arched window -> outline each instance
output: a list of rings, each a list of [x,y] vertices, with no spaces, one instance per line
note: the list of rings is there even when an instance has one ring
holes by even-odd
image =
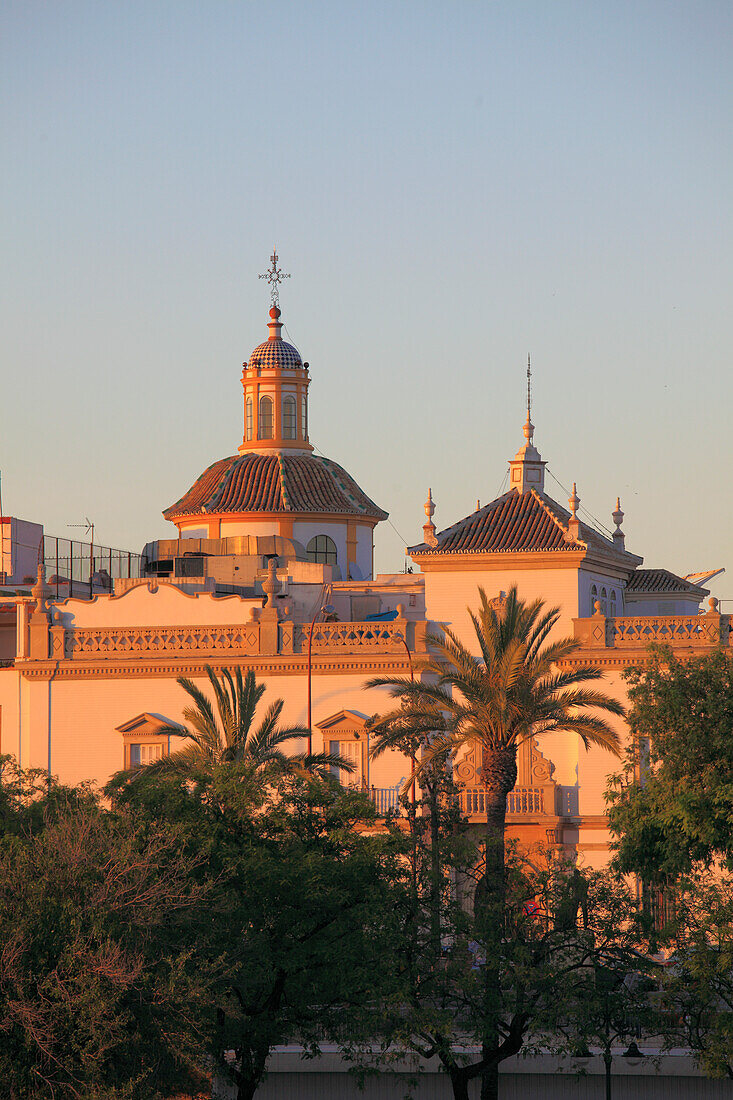
[[[297,436],[296,413],[296,405],[295,398],[291,396],[286,396],[283,401],[283,431],[282,435],[283,439],[291,440],[295,440]]]
[[[306,549],[308,560],[315,563],[334,565],[337,563],[337,552],[336,545],[332,539],[326,535],[316,535],[309,542]]]
[[[598,598],[597,586],[593,584],[590,591],[590,616],[594,615],[596,610],[595,608],[595,604]]]
[[[259,426],[258,439],[273,439],[273,406],[272,399],[266,395],[259,399]]]
[[[307,440],[308,436],[308,429],[307,418],[308,414],[307,401],[307,397],[305,393],[303,393],[301,399],[301,431],[302,439]]]
[[[615,617],[617,612],[617,598],[615,589],[610,589],[609,606],[609,617]]]
[[[601,604],[601,610],[603,615],[607,615],[607,592],[604,586],[601,590],[600,600]]]
[[[248,398],[246,404],[246,439],[250,441],[253,437],[253,405],[252,398]]]

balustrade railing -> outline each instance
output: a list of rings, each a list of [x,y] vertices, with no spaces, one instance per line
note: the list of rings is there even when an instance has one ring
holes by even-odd
[[[404,651],[404,645],[407,639],[407,620],[397,620],[381,622],[328,622],[316,624],[313,628],[312,645],[313,652],[322,652],[328,650],[357,650]],[[306,624],[295,624],[294,629],[294,639],[297,650],[303,651],[307,649],[310,626]]]
[[[239,625],[208,626],[76,628],[65,632],[65,655],[71,659],[101,655],[125,656],[167,654],[201,654],[224,653],[245,655],[259,652],[260,628],[258,622]]]
[[[710,647],[718,645],[731,646],[733,642],[730,626],[730,616],[711,612],[698,615],[647,615],[606,617],[599,615],[588,618],[574,620],[576,638],[585,646],[594,648],[643,649],[654,643],[674,647]]]
[[[99,627],[54,625],[53,656],[74,660],[98,657],[152,656],[225,655],[233,657],[266,654],[292,656],[307,653],[309,625],[285,620],[278,622],[274,634],[269,625],[254,619],[242,623],[210,625]],[[382,655],[403,656],[406,648],[424,652],[424,623],[402,620],[384,622],[348,622],[319,624],[314,628],[313,653],[322,657],[327,654],[357,656],[366,652]]]
[[[385,816],[389,813],[400,810],[399,795],[399,787],[387,788],[381,788],[371,787],[369,790],[369,796],[375,807],[376,811],[379,816]]]
[[[545,814],[544,797],[542,788],[514,788],[507,797],[506,809],[508,814]],[[468,816],[485,815],[486,811],[486,791],[484,787],[465,787],[460,792],[460,801],[461,811]]]

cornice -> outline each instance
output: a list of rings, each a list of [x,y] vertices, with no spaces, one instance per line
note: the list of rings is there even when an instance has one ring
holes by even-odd
[[[373,529],[380,520],[372,516],[349,511],[337,512],[317,512],[284,509],[276,511],[245,510],[225,512],[221,511],[189,512],[165,515],[166,519],[177,525],[190,521],[199,521],[199,527],[211,520],[248,522],[293,520],[342,522],[355,521]]]
[[[170,678],[180,676],[203,676],[207,665],[215,669],[242,667],[262,676],[307,676],[308,660],[300,654],[294,657],[272,656],[244,656],[228,657],[212,656],[185,657],[179,660],[106,659],[102,661],[72,660],[61,661],[39,660],[17,662],[15,668],[24,679],[44,681],[53,678],[54,682],[65,680]],[[341,675],[410,674],[410,664],[406,657],[396,655],[344,655],[334,658],[313,656],[311,666],[313,675]]]
[[[466,554],[411,554],[412,559],[420,566],[423,572],[493,571],[518,569],[522,570],[554,568],[578,569],[587,558],[587,552],[583,549],[573,550],[528,551]]]

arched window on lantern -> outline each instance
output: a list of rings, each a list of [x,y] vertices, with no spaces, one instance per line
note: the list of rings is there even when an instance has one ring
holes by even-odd
[[[248,398],[246,404],[246,439],[250,441],[253,437],[253,405],[252,398]]]
[[[273,439],[273,406],[272,399],[267,396],[260,397],[259,408],[259,424],[258,439]]]
[[[308,414],[307,397],[304,392],[301,397],[301,435],[303,440],[307,440],[308,436],[308,429],[307,418]]]
[[[296,404],[294,396],[286,396],[283,400],[283,439],[290,440],[295,440],[297,436],[296,411]]]
[[[595,608],[595,604],[598,598],[598,593],[597,586],[593,584],[590,591],[590,616],[594,615],[596,610]]]
[[[312,562],[317,563],[333,565],[337,565],[337,550],[335,542],[328,536],[322,534],[313,537],[309,542],[306,549],[308,560]]]

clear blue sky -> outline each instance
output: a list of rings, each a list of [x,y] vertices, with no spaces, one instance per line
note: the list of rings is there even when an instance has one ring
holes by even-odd
[[[729,1],[348,3],[134,2],[6,2],[0,18],[3,381],[0,444],[4,509],[67,536],[66,524],[91,516],[100,542],[132,549],[172,531],[160,515],[212,460],[234,452],[242,438],[241,362],[266,334],[267,292],[258,278],[275,243],[290,279],[282,292],[283,320],[311,367],[311,430],[317,448],[343,464],[391,517],[376,533],[379,569],[401,569],[404,543],[420,540],[426,489],[432,485],[440,529],[496,496],[522,433],[525,355],[533,353],[537,445],[565,487],[575,478],[583,504],[606,523],[620,493],[628,546],[652,564],[683,571],[733,564],[731,380],[733,229],[733,6]],[[733,572],[717,593],[733,597]],[[548,488],[563,504],[567,494],[549,479]]]

